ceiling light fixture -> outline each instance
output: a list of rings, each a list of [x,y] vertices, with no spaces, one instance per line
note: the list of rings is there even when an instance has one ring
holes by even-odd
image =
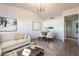
[[[41,3],[37,3],[39,4],[36,4],[36,10],[40,12],[40,13],[44,11],[45,11],[45,4]]]

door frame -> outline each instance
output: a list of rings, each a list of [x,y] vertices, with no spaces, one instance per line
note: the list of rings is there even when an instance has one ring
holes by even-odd
[[[67,16],[78,15],[78,23],[79,21],[79,14],[78,13],[76,14],[68,15],[64,16],[64,41],[67,39],[66,34],[67,36],[66,31],[66,18]],[[78,38],[79,41],[79,36]],[[79,35],[79,31],[78,34]],[[79,26],[79,23],[78,24]]]

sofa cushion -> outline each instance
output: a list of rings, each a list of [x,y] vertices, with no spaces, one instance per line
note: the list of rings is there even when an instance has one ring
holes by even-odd
[[[1,47],[4,48],[10,47],[11,46],[16,44],[18,43],[14,40],[11,40],[3,42]]]
[[[14,34],[12,33],[9,33],[5,34],[1,34],[1,42],[9,41],[10,40],[14,40]]]
[[[23,39],[19,40],[16,40],[17,44],[26,43],[27,43],[28,39]]]

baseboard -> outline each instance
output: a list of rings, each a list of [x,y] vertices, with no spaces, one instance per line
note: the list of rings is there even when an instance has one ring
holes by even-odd
[[[59,40],[63,42],[65,41],[61,39],[57,39],[55,40]]]
[[[79,39],[77,37],[69,36],[66,37],[70,38]]]

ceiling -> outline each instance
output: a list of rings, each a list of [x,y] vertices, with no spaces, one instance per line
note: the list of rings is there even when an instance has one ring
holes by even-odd
[[[45,6],[45,11],[44,11],[40,13],[40,12],[36,10],[36,5],[33,3],[6,3],[6,5],[8,5],[21,8],[28,10],[27,9],[32,11],[36,13],[38,15],[43,19],[46,19],[55,17],[61,14],[62,14],[62,12],[68,9],[74,8],[79,6],[79,3],[48,3],[44,4]]]

